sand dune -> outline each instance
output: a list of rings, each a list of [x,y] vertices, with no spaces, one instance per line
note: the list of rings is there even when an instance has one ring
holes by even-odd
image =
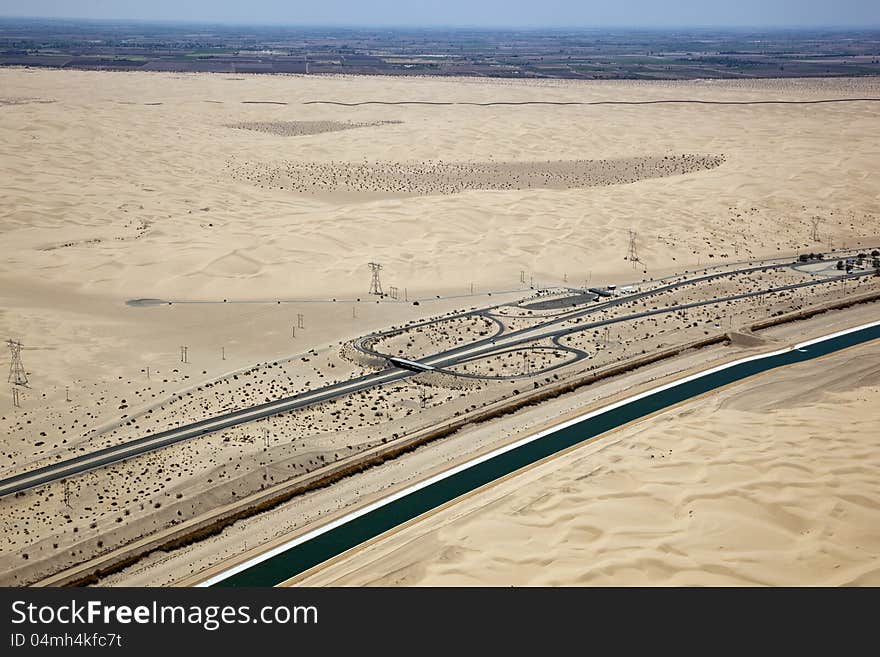
[[[317,97],[355,101],[368,95],[378,100],[417,95],[477,102],[545,100],[631,100],[697,96],[709,100],[798,99],[878,94],[875,80],[857,80],[744,83],[556,83],[433,79],[252,77],[230,84],[223,76],[3,70],[3,83],[10,97],[54,97],[55,103],[4,107],[0,134],[6,171],[0,223],[9,252],[0,275],[23,274],[107,297],[164,296],[189,297],[343,295],[364,291],[363,265],[374,258],[384,262],[391,284],[437,293],[466,289],[472,282],[484,289],[510,288],[524,269],[544,284],[589,271],[597,278],[623,270],[629,228],[641,234],[640,255],[651,270],[696,263],[715,250],[741,257],[809,246],[809,216],[823,216],[822,243],[857,242],[877,226],[880,203],[873,177],[880,154],[870,135],[877,118],[877,105],[855,103],[770,106],[645,105],[641,106],[342,107],[301,104]],[[264,183],[230,180],[227,167],[273,170],[286,161],[355,167],[367,162],[487,162],[521,163],[641,159],[683,153],[725,154],[724,166],[632,183],[567,189],[472,190],[453,195],[378,199],[352,204],[350,195],[293,195]],[[228,123],[405,121],[390,127],[326,133],[297,141],[294,155],[288,139],[250,130],[228,130]],[[256,252],[269,247],[257,278],[212,278],[203,268],[236,249]],[[94,262],[111,248],[123,264],[113,275],[88,275]],[[82,240],[85,230],[103,242],[83,243],[50,253],[32,254],[34,248]],[[256,97],[285,99],[290,105],[241,104]],[[227,100],[223,105],[205,104],[202,99]],[[499,254],[488,263],[482,255]]]

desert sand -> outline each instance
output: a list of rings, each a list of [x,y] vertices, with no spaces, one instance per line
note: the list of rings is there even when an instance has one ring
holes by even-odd
[[[541,105],[331,105],[311,101],[418,100],[467,102],[697,99],[744,100],[880,97],[880,84],[869,79],[744,82],[602,83],[348,77],[181,75],[3,69],[0,73],[0,165],[3,177],[0,211],[0,335],[22,340],[29,383],[16,410],[8,393],[0,394],[0,474],[9,475],[65,456],[368,371],[372,364],[349,356],[345,344],[367,332],[468,308],[518,300],[536,288],[632,281],[752,258],[874,244],[880,234],[880,196],[875,179],[880,150],[873,138],[880,104],[555,106]],[[76,478],[65,491],[60,483],[1,502],[0,571],[6,584],[28,582],[257,491],[511,394],[511,382],[454,387],[417,382],[227,431]],[[646,321],[608,336],[583,336],[572,344],[596,352],[590,367],[840,295],[832,285],[815,295],[791,294],[763,306],[711,307],[676,321]],[[344,178],[357,170],[366,176],[342,185],[317,184],[320,193],[271,184],[260,172],[290,171],[292,165],[302,184],[308,171]],[[482,372],[532,368],[563,357],[551,347],[525,361],[513,356],[466,366]],[[427,348],[463,340],[472,327],[456,326],[396,348]],[[316,516],[293,514],[263,538],[300,528],[339,507],[315,506]],[[369,298],[369,261],[381,261],[383,282],[396,298]],[[624,260],[630,228],[638,233],[639,269]],[[235,540],[198,563],[207,567],[241,548]],[[156,575],[155,581],[175,581],[196,567],[185,564]],[[759,277],[718,284],[730,292],[769,282]],[[457,457],[447,446],[428,459],[425,467]],[[507,326],[526,326],[531,318],[504,310]],[[820,217],[818,241],[811,238],[812,218]],[[393,482],[414,476],[397,468]],[[391,485],[377,478],[373,492]]]
[[[299,585],[474,586],[646,585],[655,586],[728,585],[823,586],[880,585],[880,441],[876,429],[880,420],[880,346],[875,342],[819,359],[766,373],[634,424],[508,478],[297,581]]]

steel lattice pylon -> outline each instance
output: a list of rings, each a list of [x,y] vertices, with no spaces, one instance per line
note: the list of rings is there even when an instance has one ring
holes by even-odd
[[[26,373],[21,360],[21,354],[22,344],[18,341],[10,339],[6,341],[11,351],[11,363],[8,378],[8,382],[14,385],[26,385],[28,381]]]
[[[370,290],[369,294],[381,296],[383,295],[379,274],[382,268],[381,264],[370,261],[369,266],[372,272],[372,276]]]
[[[629,245],[627,259],[631,261],[634,267],[636,262],[639,262],[639,258],[637,253],[636,244],[636,233],[630,229],[629,234]]]

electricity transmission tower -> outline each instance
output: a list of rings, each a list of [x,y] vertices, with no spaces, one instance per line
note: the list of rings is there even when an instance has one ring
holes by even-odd
[[[633,263],[633,267],[635,269],[636,263],[640,261],[639,257],[637,253],[636,240],[637,235],[635,231],[629,230],[629,241],[628,254],[626,258]]]
[[[822,217],[815,216],[811,218],[812,230],[811,236],[813,241],[817,242],[821,241],[819,240],[818,227],[822,221]]]
[[[26,386],[28,382],[26,372],[21,361],[21,354],[22,344],[18,341],[10,339],[6,340],[11,352],[11,363],[8,378],[8,382],[14,385]]]
[[[383,265],[373,262],[368,263],[372,273],[371,285],[369,294],[374,295],[383,296],[379,273]]]

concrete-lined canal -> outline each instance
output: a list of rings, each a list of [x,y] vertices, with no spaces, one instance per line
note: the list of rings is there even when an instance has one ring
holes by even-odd
[[[880,338],[880,320],[769,353],[746,358],[702,372],[639,394],[493,451],[366,506],[209,579],[202,585],[231,586],[269,586],[278,584],[387,531],[472,491],[554,454],[628,423],[727,385],[775,368],[806,361]]]

